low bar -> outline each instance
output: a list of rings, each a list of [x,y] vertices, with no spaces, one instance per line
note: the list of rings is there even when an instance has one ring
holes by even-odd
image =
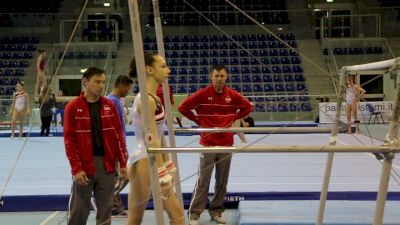
[[[234,132],[257,133],[270,133],[279,134],[286,133],[284,134],[291,133],[297,133],[295,134],[304,133],[329,133],[331,132],[331,128],[318,127],[250,127],[252,128],[246,127],[230,127],[228,128],[178,128],[174,129],[175,133],[195,133],[206,132],[210,133],[229,132]]]
[[[382,153],[396,153],[400,152],[400,146],[365,146],[353,145],[355,146],[348,145],[344,146],[324,145],[310,145],[308,146],[270,146],[228,147],[180,147],[170,148],[172,147],[164,148],[148,148],[148,152],[151,153],[169,152],[170,153],[234,153],[232,152],[239,153],[239,152],[246,153],[276,152],[312,152],[316,153],[329,152],[352,153],[359,152]]]

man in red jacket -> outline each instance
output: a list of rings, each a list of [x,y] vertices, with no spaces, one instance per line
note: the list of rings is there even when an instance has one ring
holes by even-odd
[[[227,69],[222,65],[216,65],[212,67],[211,76],[212,84],[203,89],[199,90],[184,100],[178,108],[179,112],[191,120],[197,123],[201,128],[221,127],[231,127],[233,122],[246,116],[253,110],[251,103],[239,93],[225,86],[225,84],[228,74]],[[230,153],[209,153],[205,154],[201,153],[200,158],[199,175],[192,196],[189,212],[190,225],[198,225],[200,214],[204,211],[208,195],[208,191],[211,177],[214,166],[216,167],[216,175],[215,193],[210,203],[209,209],[209,213],[212,219],[221,225],[227,223],[222,216],[224,209],[223,202],[225,198],[232,154]],[[233,132],[217,133],[201,133],[200,144],[204,146],[233,146]],[[196,110],[196,115],[191,111]]]
[[[126,146],[121,124],[118,115],[117,111],[113,103],[102,95],[104,90],[106,77],[104,70],[95,67],[91,67],[83,74],[82,81],[85,88],[84,92],[74,100],[67,104],[65,111],[64,130],[64,139],[67,157],[71,166],[71,170],[73,177],[72,191],[69,202],[68,225],[85,225],[90,212],[90,200],[93,193],[96,201],[97,209],[96,224],[111,224],[112,201],[115,181],[115,168],[116,160],[119,160],[120,170],[120,176],[127,178],[126,170],[127,156]]]

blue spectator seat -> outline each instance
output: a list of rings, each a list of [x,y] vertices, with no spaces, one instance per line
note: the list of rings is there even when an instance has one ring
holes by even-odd
[[[312,108],[310,103],[309,102],[308,102],[301,103],[301,107],[300,105],[301,111],[303,111],[307,112],[312,111]]]
[[[245,50],[240,50],[239,54],[240,56],[241,57],[245,57],[249,56],[248,52]]]
[[[215,43],[215,42],[219,42],[219,37],[216,35],[212,35],[210,38],[210,42]]]
[[[172,42],[179,43],[181,41],[179,36],[172,36]]]
[[[282,72],[285,73],[292,73],[292,70],[290,66],[284,65],[282,68]]]
[[[296,56],[292,57],[291,58],[291,63],[294,64],[300,64],[301,62],[300,58]]]
[[[289,83],[287,84],[286,85],[286,91],[291,92],[297,91],[296,90],[296,85],[295,87],[294,83]]]
[[[209,83],[209,77],[207,76],[203,76],[205,75],[201,76],[200,75],[199,82],[204,84],[205,83]]]
[[[229,47],[231,49],[238,49],[238,45],[234,42],[230,42]]]
[[[170,55],[171,58],[179,58],[179,53],[176,51],[172,51]]]
[[[192,66],[197,66],[198,65],[198,61],[197,58],[191,58],[189,62],[189,65]]]
[[[189,93],[193,93],[197,91],[198,90],[198,86],[196,85],[189,85],[188,90]]]
[[[270,103],[266,105],[266,111],[269,112],[277,112],[277,110],[278,112],[277,107],[275,103]]]
[[[210,57],[218,57],[219,55],[217,51],[213,50],[211,51],[210,52]]]
[[[220,57],[228,57],[228,52],[225,50],[221,50],[219,54]]]
[[[226,44],[228,43],[223,42],[222,44],[221,42],[219,48],[222,49],[227,49],[230,47]]]
[[[193,50],[198,50],[200,48],[198,43],[191,43],[190,45],[190,49]]]
[[[263,34],[258,34],[257,36],[257,40],[260,41],[266,41],[266,36]]]
[[[272,72],[275,73],[282,73],[282,71],[280,66],[272,66]]]
[[[198,83],[198,76],[196,75],[192,75],[190,76],[189,77],[188,82],[191,84]]]
[[[3,76],[3,70],[0,69],[0,76]]]
[[[289,51],[289,55],[292,56],[298,56],[299,54],[295,51],[291,49]]]
[[[187,86],[185,85],[178,85],[177,93],[187,93],[188,91],[187,90]]]
[[[37,49],[35,45],[29,44],[28,46],[27,44],[26,50],[29,51],[36,51]]]
[[[270,49],[269,54],[271,56],[278,56],[279,54],[278,50],[274,49]]]
[[[201,51],[200,53],[200,57],[207,58],[209,57],[209,55],[208,51]]]
[[[288,50],[286,49],[280,49],[279,51],[279,55],[282,56],[288,56],[289,54]]]
[[[247,36],[245,35],[239,35],[239,40],[240,42],[244,42],[247,41]]]
[[[251,81],[251,76],[248,74],[242,74],[242,82],[246,83],[250,83]]]
[[[184,83],[188,83],[188,80],[186,75],[182,75],[184,76],[179,76],[178,79],[178,83],[180,84]]]
[[[268,48],[277,48],[277,46],[275,42],[268,42]]]
[[[208,50],[209,48],[209,44],[204,42],[203,41],[200,45],[200,49],[203,50]]]
[[[214,65],[218,64],[218,59],[216,58],[211,58],[210,61],[210,65]]]
[[[269,62],[269,58],[265,57],[266,58],[261,58],[261,63],[265,65],[267,65],[271,62]]]
[[[251,56],[256,57],[254,56],[258,56],[258,50],[255,50],[254,49],[250,50],[250,52]]]
[[[208,74],[209,72],[207,67],[201,67],[199,71],[201,75],[202,74]],[[203,65],[205,64],[200,64]]]
[[[239,75],[235,74],[230,76],[230,81],[233,83],[239,83],[241,80]]]
[[[265,49],[260,49],[259,51],[259,55],[262,56],[268,56],[268,51],[264,50]]]
[[[309,97],[307,96],[299,96],[299,101],[303,101],[304,102],[309,101]]]
[[[261,103],[256,103],[255,106],[255,111],[258,112],[266,112],[266,108],[265,104]]]
[[[257,74],[253,74],[252,77],[252,82],[256,83],[261,82],[262,82],[262,80],[261,76]]]
[[[288,41],[288,43],[291,47],[296,48],[297,48],[297,43],[294,41]]]
[[[268,48],[268,46],[267,42],[259,42],[259,49],[264,49]]]
[[[269,84],[264,84],[264,91],[267,92],[273,92],[274,90],[274,86],[273,88],[272,84],[271,84],[267,83]]]
[[[250,60],[250,64],[253,65],[259,65],[260,63],[260,62],[259,58],[251,58]]]
[[[230,58],[230,65],[238,65],[239,63],[239,62],[238,58]]]
[[[230,64],[229,63],[229,62],[227,58],[220,58],[220,63],[224,65]]]
[[[133,91],[135,94],[139,93],[139,86],[137,85],[135,85]]]
[[[283,80],[282,75],[278,74],[274,74],[273,77],[274,82],[283,82]]]
[[[11,78],[10,83],[10,85],[16,85],[19,81],[20,83],[20,79],[18,78]]]
[[[191,51],[190,54],[191,59],[192,58],[196,58],[200,56],[199,55],[197,51]]]
[[[269,73],[267,74],[271,73],[271,71],[269,67],[267,66],[262,66],[261,70],[262,72],[262,74],[266,74]]]
[[[243,84],[242,87],[242,91],[245,92],[252,92],[252,88],[250,84]]]
[[[278,37],[282,40],[286,40],[286,35],[284,34],[278,34]]]
[[[181,57],[179,64],[179,66],[188,66],[189,65],[187,60],[185,58]]]
[[[295,74],[295,81],[305,81],[305,79],[303,75],[304,74]]]
[[[246,66],[242,66],[241,68],[241,72],[242,74],[246,74],[250,73],[250,71],[249,67]]]
[[[170,45],[171,50],[180,50],[180,45],[177,43],[172,43],[172,45]]]
[[[263,82],[272,82],[273,80],[270,74],[264,74],[263,77]]]
[[[189,37],[190,36],[184,35],[181,40],[183,42],[190,42],[191,41]]]
[[[196,35],[194,35],[190,37],[191,40],[189,41],[194,42],[199,42],[200,40],[200,38]]]
[[[294,79],[292,75],[293,74],[284,74],[284,81],[289,82],[290,82],[294,81]]]
[[[171,76],[171,74],[168,78],[169,85],[170,84],[176,84],[177,83],[176,76]]]
[[[286,40],[295,40],[295,37],[293,33],[287,33],[286,36]]]
[[[288,99],[288,101],[297,101],[297,97],[295,96],[290,96],[286,99]]]
[[[286,103],[279,103],[278,106],[278,111],[281,112],[288,112],[289,111],[288,107]]]
[[[280,64],[280,62],[279,58],[273,57],[271,57],[271,64]]]
[[[163,39],[164,41],[164,43],[168,43],[171,42],[171,38],[167,35],[165,35]],[[146,38],[148,38],[147,36]]]
[[[276,84],[275,85],[275,91],[281,92],[285,91],[285,87],[282,83],[278,83]]]
[[[299,110],[296,108],[298,108],[296,103],[291,103],[290,102],[289,107],[290,112],[295,112]]]
[[[219,49],[219,45],[216,43],[214,42],[210,44],[210,49],[215,49],[213,50]]]
[[[297,83],[297,91],[302,91],[300,92],[307,91],[306,87],[304,83]]]
[[[255,42],[250,42],[249,45],[250,50],[251,49],[255,49],[259,47],[258,46]]]
[[[261,84],[253,84],[253,92],[258,93],[259,93],[263,92],[263,88],[262,88]]]
[[[180,58],[189,58],[189,55],[187,51],[181,51],[180,54]]]
[[[251,68],[251,72],[254,74],[256,74],[260,73],[260,69],[259,66],[252,66]]]
[[[189,74],[193,75],[197,75],[198,74],[197,67],[190,67],[189,72]]]
[[[177,73],[176,68],[174,67],[170,67],[170,75],[176,75]]]
[[[168,62],[169,66],[178,66],[178,62],[177,59],[170,59],[170,60],[169,64]]]
[[[24,70],[20,69],[16,69],[15,72],[15,76],[24,76],[25,73]]]
[[[278,48],[286,48],[287,47],[284,43],[279,41],[278,44]]]
[[[249,65],[249,61],[248,58],[240,58],[240,64],[243,65]]]
[[[238,55],[238,51],[236,50],[230,50],[230,57],[237,57]]]
[[[241,92],[241,85],[239,84],[232,84],[232,89],[238,92]]]
[[[300,67],[302,66],[296,65],[294,66],[293,67],[293,72],[296,73],[302,73],[303,71],[304,70]]]
[[[200,58],[199,64],[202,65],[208,65],[209,63],[209,62],[208,58]]]
[[[178,74],[180,75],[184,75],[189,73],[188,72],[186,68],[179,68]]]
[[[22,53],[18,52],[15,53],[14,52],[12,58],[15,59],[23,59],[23,57]]]
[[[203,42],[209,42],[209,38],[208,35],[203,35],[202,37],[201,35],[200,41]]]
[[[291,64],[291,62],[288,57],[282,57],[281,60],[281,64]]]

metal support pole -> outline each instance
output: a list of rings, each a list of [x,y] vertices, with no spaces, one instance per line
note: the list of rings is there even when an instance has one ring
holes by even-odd
[[[374,220],[373,225],[381,225],[383,220],[385,204],[387,195],[388,187],[394,154],[390,153],[386,153],[384,156],[384,160],[381,174],[380,185],[378,194],[377,199]],[[385,140],[386,145],[398,145],[398,131],[400,112],[400,79],[399,81],[400,75],[400,61],[398,57],[394,62],[394,66],[390,70],[396,70],[397,74],[397,94],[393,112],[389,127],[389,130]]]
[[[381,225],[383,220],[385,206],[387,195],[391,171],[393,158],[394,158],[394,154],[392,153],[386,153],[385,152],[384,157],[385,155],[381,174],[379,190],[376,204],[374,220],[373,225]]]
[[[138,78],[141,96],[141,101],[142,105],[141,112],[142,118],[144,121],[144,128],[146,143],[146,149],[148,144],[147,142],[148,138],[152,133],[150,125],[150,111],[148,101],[148,95],[146,77],[145,72],[145,67],[143,47],[141,29],[139,15],[139,10],[137,0],[128,0],[129,12],[130,16],[131,26],[134,48],[136,63],[138,74]],[[158,197],[161,192],[158,177],[157,164],[150,158],[150,165],[151,185],[153,200],[156,216],[156,225],[164,225],[163,210],[162,199]]]
[[[166,114],[168,130],[169,144],[172,147],[176,147],[175,134],[173,128],[172,110],[171,106],[169,89],[168,80],[163,83],[163,92]],[[159,7],[158,0],[153,0],[153,5],[154,17],[156,36],[158,49],[158,53],[165,58],[165,54],[163,36],[161,22]],[[178,159],[176,153],[171,153],[172,160],[176,166],[177,170],[174,177],[176,194],[178,201],[181,203],[182,207],[184,206],[180,180],[179,168]]]
[[[326,204],[326,202],[331,173],[334,156],[334,152],[329,152],[327,157],[322,188],[320,196],[320,201],[318,214],[317,218],[316,225],[323,225],[323,220]],[[340,76],[339,90],[339,94],[337,102],[336,112],[334,124],[331,133],[331,137],[329,145],[336,145],[336,141],[339,128],[340,117],[342,104],[344,98],[345,88],[345,72],[346,71],[342,70]]]

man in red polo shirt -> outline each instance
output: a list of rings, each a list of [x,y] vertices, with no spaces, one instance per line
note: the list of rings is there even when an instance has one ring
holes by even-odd
[[[196,123],[202,128],[223,127],[231,127],[235,120],[241,119],[249,114],[253,109],[252,104],[244,97],[239,93],[232,89],[228,88],[225,84],[228,74],[227,69],[222,65],[214,65],[211,71],[211,78],[212,84],[204,88],[199,90],[184,100],[180,105],[178,109],[180,113]],[[199,175],[192,196],[189,212],[190,225],[198,225],[200,214],[204,211],[208,195],[209,184],[214,167],[216,167],[216,176],[215,193],[210,203],[209,209],[209,213],[212,219],[220,224],[225,224],[226,222],[222,215],[224,208],[223,204],[227,189],[227,185],[232,154],[230,153],[201,153],[200,158]],[[200,144],[206,147],[211,146],[232,146],[234,141],[232,132],[216,133],[206,133],[201,133]],[[196,110],[196,115],[191,111]]]

